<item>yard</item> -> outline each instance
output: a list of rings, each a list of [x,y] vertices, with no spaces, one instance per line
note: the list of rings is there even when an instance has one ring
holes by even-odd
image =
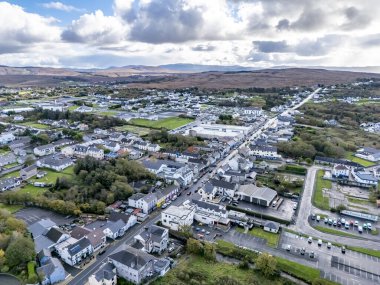
[[[143,127],[136,126],[130,125],[123,125],[125,126],[116,127],[116,130],[119,131],[125,131],[130,132],[136,134],[140,136],[143,136],[149,134],[151,131],[151,129]]]
[[[134,119],[130,120],[130,124],[138,126],[156,129],[160,129],[163,128],[171,130],[182,126],[190,123],[194,121],[193,119],[176,117],[171,117],[163,119],[157,120],[138,119]]]
[[[27,126],[32,128],[43,129],[47,129],[50,127],[48,126],[43,124],[32,122],[23,122],[25,123],[21,123],[21,125]]]
[[[275,233],[271,233],[263,230],[262,228],[256,227],[251,230],[248,231],[248,234],[264,239],[267,241],[267,245],[271,247],[275,248],[277,247],[280,235]],[[239,233],[240,232],[244,232],[244,230],[240,228],[238,228]]]
[[[264,277],[259,273],[250,269],[244,270],[235,265],[218,262],[211,262],[201,257],[191,256],[186,256],[179,261],[178,265],[163,277],[151,283],[154,285],[171,285],[194,284],[212,285],[229,282],[228,284],[254,284],[269,285],[284,284],[284,279],[280,278],[268,279]]]
[[[332,182],[328,180],[324,180],[323,178],[324,174],[324,170],[318,170],[316,177],[315,189],[313,197],[313,202],[314,206],[323,210],[328,210],[330,209],[329,204],[329,198],[323,196],[323,188],[331,189],[332,187]]]
[[[346,159],[347,159],[360,164],[364,166],[365,167],[369,167],[375,165],[375,163],[361,158],[355,156],[354,153],[350,152],[349,151],[346,155]]]

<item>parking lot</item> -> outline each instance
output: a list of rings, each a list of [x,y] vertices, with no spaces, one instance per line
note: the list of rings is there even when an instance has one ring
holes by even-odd
[[[26,225],[30,225],[43,219],[49,218],[50,219],[58,225],[61,225],[71,223],[74,218],[72,217],[67,217],[50,211],[39,208],[35,208],[29,207],[20,210],[16,213],[15,214],[16,218],[18,218],[23,220],[28,224]]]
[[[330,249],[327,246],[326,242],[322,242],[322,246],[318,246],[318,240],[314,238],[310,244],[307,238],[290,233],[284,232],[281,239],[280,244],[281,249],[288,252],[288,254],[298,255],[303,247],[306,251],[304,259],[310,259],[307,253],[314,252],[315,254],[315,260],[317,263],[318,268],[322,269],[329,280],[343,284],[369,284],[380,283],[380,258],[375,257],[358,252],[346,249],[343,254],[341,247],[332,245]],[[360,283],[352,283],[351,281],[360,280]],[[291,251],[287,250],[289,245],[291,246]],[[326,269],[328,268],[333,268],[332,271]]]

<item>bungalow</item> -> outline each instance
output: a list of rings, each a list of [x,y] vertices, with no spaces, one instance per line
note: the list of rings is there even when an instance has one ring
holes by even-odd
[[[24,168],[20,170],[20,176],[22,179],[23,180],[27,180],[32,177],[37,175],[38,172],[37,167],[36,165],[31,165],[29,166]]]
[[[16,187],[20,186],[21,182],[19,179],[12,177],[14,178],[8,178],[0,180],[0,191],[4,192],[5,191],[10,190]]]
[[[355,156],[369,161],[376,162],[380,161],[380,150],[373,148],[368,147],[364,147],[364,148],[358,150],[355,154]]]
[[[55,153],[55,145],[51,144],[46,144],[48,145],[39,146],[34,148],[34,154],[38,156],[44,156],[49,155]]]
[[[160,254],[166,250],[168,245],[169,239],[169,230],[165,228],[155,225],[151,225],[151,226],[142,231],[138,235],[134,236],[135,244],[140,245],[142,250],[149,253],[156,253]]]
[[[37,161],[37,163],[36,163],[38,167],[43,167],[47,168],[52,169],[59,172],[67,168],[72,165],[73,165],[73,161],[69,158],[62,158],[58,156],[48,156],[50,157],[43,158]]]
[[[267,221],[264,225],[263,230],[264,228],[264,231],[275,233],[279,233],[278,232],[280,228],[280,224],[276,222],[272,221]]]
[[[16,156],[12,153],[7,153],[9,154],[0,155],[0,167],[2,167],[17,162],[17,160]]]

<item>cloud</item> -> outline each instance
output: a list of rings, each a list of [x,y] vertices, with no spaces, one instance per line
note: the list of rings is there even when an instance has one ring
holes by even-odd
[[[69,42],[81,43],[99,45],[119,43],[124,40],[126,32],[123,24],[117,17],[109,16],[105,16],[101,10],[98,10],[93,13],[87,14],[82,15],[78,20],[74,20],[66,30],[64,30],[61,36],[64,41]]]
[[[49,9],[53,9],[67,12],[71,12],[73,11],[80,12],[84,10],[80,9],[79,9],[73,6],[64,4],[65,3],[59,2],[47,2],[49,3],[44,3],[41,5],[45,8]]]
[[[206,44],[199,44],[190,48],[192,49],[190,50],[194,51],[198,51],[205,52],[203,51],[207,52],[214,51],[216,50],[216,46],[208,44],[204,45]]]
[[[289,46],[286,41],[253,41],[254,46],[256,47],[259,52],[266,53],[278,53],[289,52]]]
[[[57,21],[53,18],[48,18],[35,14],[25,12],[22,7],[4,2],[0,2],[0,49],[3,53],[7,51],[11,53],[14,52],[19,52],[28,49],[32,44],[39,43],[56,41],[59,37],[59,28],[53,25]]]
[[[364,13],[357,8],[353,6],[344,9],[344,14],[346,18],[346,19],[345,23],[340,26],[344,30],[352,30],[364,28],[368,26],[371,22],[372,21],[371,17],[368,13]]]

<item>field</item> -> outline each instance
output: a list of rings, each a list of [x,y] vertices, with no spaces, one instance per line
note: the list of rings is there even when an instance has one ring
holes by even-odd
[[[230,264],[218,262],[211,262],[200,257],[192,256],[186,256],[185,258],[181,259],[176,267],[168,272],[164,277],[160,278],[152,283],[154,285],[174,285],[197,284],[207,285],[226,284],[248,284],[275,285],[283,284],[284,280],[285,279],[277,278],[269,280],[265,278],[256,271],[249,269],[246,270],[238,268],[238,266]],[[226,280],[233,280],[236,282],[228,281],[231,283],[226,283]]]
[[[248,234],[264,239],[267,241],[267,245],[274,248],[277,247],[280,235],[278,234],[267,232],[260,228],[253,228],[252,230],[248,231]],[[238,228],[238,231],[244,232],[244,230],[240,228]]]
[[[18,211],[24,207],[20,205],[8,205],[1,203],[0,204],[0,209],[3,209],[9,211],[10,213],[14,213]]]
[[[116,126],[116,130],[119,131],[125,131],[137,134],[137,135],[142,136],[146,135],[150,133],[151,129],[143,127],[141,127],[130,125],[123,125],[125,126],[117,127]]]
[[[194,121],[193,119],[176,117],[170,117],[164,119],[153,121],[155,120],[139,119],[133,119],[129,122],[133,125],[150,128],[157,129],[165,128],[170,130],[175,129],[182,126],[192,122]]]
[[[355,156],[354,153],[350,152],[349,151],[346,155],[346,159],[347,159],[360,164],[364,166],[365,167],[369,167],[375,165],[376,163],[360,158]]]
[[[332,185],[331,181],[327,180],[324,180],[323,177],[324,173],[323,170],[318,170],[316,177],[315,191],[313,197],[313,204],[317,207],[324,210],[328,210],[330,209],[329,204],[329,198],[323,196],[323,192],[322,189],[324,188],[331,189]]]
[[[26,123],[21,123],[21,125],[22,125],[34,128],[43,129],[48,129],[49,127],[49,126],[42,124],[31,122],[24,122]]]

